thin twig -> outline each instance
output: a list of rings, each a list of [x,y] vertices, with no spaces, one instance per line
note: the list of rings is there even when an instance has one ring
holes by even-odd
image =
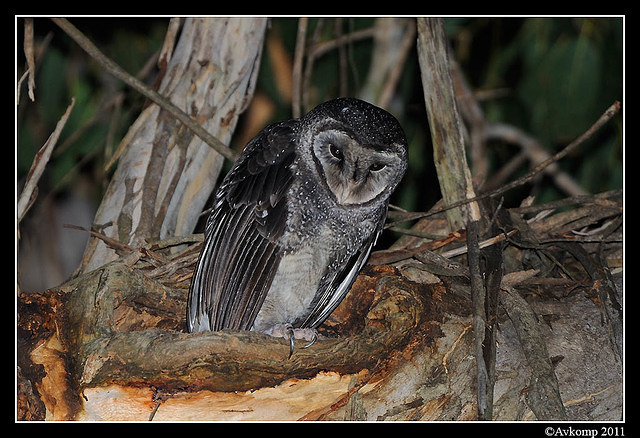
[[[512,189],[528,182],[534,178],[548,166],[558,161],[574,150],[588,139],[619,112],[621,105],[619,101],[616,101],[608,108],[592,126],[579,137],[560,151],[538,165],[524,176],[495,190],[471,198],[458,201],[444,207],[427,212],[421,212],[409,213],[395,221],[386,225],[387,228],[394,226],[398,223],[432,216],[442,212],[468,203],[477,201],[502,194]]]
[[[111,74],[125,83],[146,97],[171,114],[208,145],[229,160],[234,161],[237,157],[237,153],[229,148],[223,143],[208,132],[188,115],[165,97],[161,95],[133,76],[128,73],[113,61],[102,53],[88,38],[67,20],[63,18],[52,18],[53,21],[61,28],[83,49],[103,67]]]
[[[342,45],[364,39],[371,38],[375,35],[375,27],[370,27],[345,34],[328,41],[319,43],[309,48],[308,58],[317,58],[334,49]]]
[[[518,230],[510,230],[509,232],[500,234],[490,238],[484,240],[479,242],[478,245],[479,249],[483,249],[503,241],[516,232]],[[443,252],[441,255],[446,258],[452,258],[463,254],[469,251],[466,245],[464,246],[447,251]]]
[[[540,211],[553,210],[565,207],[582,204],[590,204],[602,202],[607,202],[606,199],[622,196],[622,190],[616,189],[593,195],[583,196],[573,196],[559,200],[537,205],[528,205],[509,209],[509,211],[522,215],[540,212]]]
[[[53,36],[53,35],[50,31],[37,45],[33,47],[34,63],[34,69],[33,72],[29,65],[29,61],[27,61],[27,65],[25,70],[19,79],[17,84],[16,101],[16,105],[20,105],[22,83],[30,78],[31,75],[33,75],[34,81],[36,72],[43,55],[46,51]],[[25,52],[28,50],[27,47],[28,42],[25,42]],[[32,55],[24,54],[27,58]]]
[[[107,236],[102,233],[79,226],[70,224],[63,224],[64,228],[72,229],[86,232],[95,237],[103,241],[107,245],[115,250],[119,253],[123,252],[128,253],[134,252],[135,248]]]
[[[308,45],[306,56],[306,63],[301,80],[300,90],[301,110],[309,107],[309,100],[306,93],[301,92],[309,89],[314,65],[316,60],[330,51],[363,39],[372,38],[375,34],[376,29],[375,26],[364,29],[342,34],[335,38],[328,41],[318,42],[320,35],[322,20],[320,20],[317,25]]]
[[[71,102],[63,115],[57,124],[53,132],[39,151],[34,158],[33,162],[26,179],[25,185],[18,199],[17,205],[18,219],[19,223],[35,200],[35,195],[37,192],[37,184],[51,156],[54,147],[66,123],[75,103],[75,98],[72,98]]]
[[[338,46],[338,59],[339,93],[341,97],[347,95],[348,85],[348,64],[347,51],[345,50],[345,46]],[[342,18],[339,17],[334,20],[334,31],[335,35],[339,38],[343,35],[342,28]]]
[[[534,164],[543,162],[549,159],[550,155],[539,141],[526,133],[517,127],[502,123],[491,123],[485,125],[485,137],[487,140],[496,138],[519,145],[527,157],[530,162]],[[565,172],[559,169],[556,163],[551,163],[542,170],[552,177],[556,186],[569,195],[585,195],[586,191],[582,188]]]
[[[526,175],[499,189],[498,193],[494,193],[492,196],[505,192],[513,188],[523,184],[531,180],[543,170],[550,165],[560,160],[573,151],[585,141],[589,138],[616,114],[619,112],[621,105],[619,101],[615,101],[588,130],[562,150],[547,159],[538,165]]]
[[[28,94],[31,101],[35,101],[35,97],[34,93],[35,87],[35,66],[34,43],[34,35],[33,18],[25,18],[24,37],[24,50],[28,68]]]

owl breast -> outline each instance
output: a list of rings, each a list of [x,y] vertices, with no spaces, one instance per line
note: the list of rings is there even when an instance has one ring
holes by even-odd
[[[269,290],[252,328],[257,331],[264,332],[272,326],[284,321],[292,323],[294,327],[300,326],[312,310],[314,300],[324,284],[343,267],[352,256],[362,249],[363,242],[371,239],[384,217],[377,208],[347,209],[336,205],[330,197],[324,193],[322,187],[305,180],[299,180],[293,184],[288,197],[290,204],[286,230],[279,243],[285,250]]]
[[[332,256],[330,248],[326,248],[322,245],[307,244],[295,252],[284,256],[281,261],[263,305],[257,316],[252,329],[257,331],[264,332],[274,325],[280,322],[294,322],[305,317],[309,310],[329,260]]]

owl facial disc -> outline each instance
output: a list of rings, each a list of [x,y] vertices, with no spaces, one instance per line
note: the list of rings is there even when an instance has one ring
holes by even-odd
[[[364,144],[345,131],[331,128],[318,133],[314,140],[313,153],[316,166],[330,192],[335,197],[337,204],[347,206],[365,204],[375,199],[387,190],[395,175],[404,170],[405,163],[401,160],[392,148],[383,150],[381,146]]]

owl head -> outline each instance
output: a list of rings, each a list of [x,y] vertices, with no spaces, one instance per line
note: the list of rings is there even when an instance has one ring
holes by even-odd
[[[309,145],[308,151],[311,155],[314,169],[318,174],[318,178],[339,205],[346,206],[357,206],[378,201],[386,201],[399,183],[406,171],[408,158],[407,141],[403,130],[397,120],[385,110],[358,99],[350,98],[339,98],[324,103],[316,107],[301,119],[304,137],[302,144]]]

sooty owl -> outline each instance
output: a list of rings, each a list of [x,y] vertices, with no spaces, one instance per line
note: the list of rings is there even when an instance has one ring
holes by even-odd
[[[290,339],[292,352],[294,337],[315,341],[315,330],[342,301],[365,262],[383,227],[391,194],[400,182],[407,167],[407,143],[404,132],[395,118],[384,110],[358,99],[340,98],[319,105],[302,118],[275,123],[267,127],[249,143],[217,190],[212,211],[206,223],[205,241],[193,275],[188,298],[187,323],[189,332],[227,329],[253,330]]]

